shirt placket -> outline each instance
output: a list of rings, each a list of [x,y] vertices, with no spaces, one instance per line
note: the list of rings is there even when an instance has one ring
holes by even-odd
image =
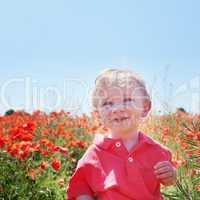
[[[126,170],[125,173],[127,176],[129,188],[128,190],[127,187],[124,187],[125,192],[128,194],[132,195],[134,194],[139,196],[137,197],[143,200],[148,197],[149,200],[153,200],[152,196],[148,191],[145,185],[139,168],[139,164],[135,158],[135,156],[139,149],[140,151],[145,145],[146,144],[142,142],[137,145],[129,152],[128,151],[121,140],[117,140],[113,146],[113,150],[112,148],[114,154],[124,159],[124,163],[125,165],[124,169]],[[142,193],[139,192],[142,191]]]
[[[116,140],[113,145],[112,148],[112,152],[117,156],[123,159],[123,158],[127,156],[127,152],[128,153],[121,140],[119,139],[120,140]]]
[[[153,200],[154,198],[149,192],[145,185],[144,180],[141,173],[140,164],[137,160],[138,154],[137,156],[135,155],[144,148],[145,148],[145,142],[141,142],[132,149],[128,155],[128,157],[126,163],[126,170],[128,179],[133,186],[134,186],[134,191],[135,189],[137,196],[138,194],[138,199],[145,200],[148,198],[149,200]],[[129,189],[133,190],[133,187]]]

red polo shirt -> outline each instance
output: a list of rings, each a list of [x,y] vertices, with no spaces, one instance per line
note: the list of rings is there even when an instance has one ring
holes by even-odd
[[[139,135],[139,143],[128,152],[121,139],[115,139],[106,137],[100,134],[96,135],[92,145],[87,150],[83,156],[79,161],[75,171],[69,182],[67,190],[67,200],[75,200],[77,196],[85,194],[92,196],[92,197],[97,196],[101,200],[159,200],[163,199],[160,193],[160,183],[154,174],[154,165],[158,162],[167,160],[171,162],[171,154],[168,149],[144,134],[140,132]]]

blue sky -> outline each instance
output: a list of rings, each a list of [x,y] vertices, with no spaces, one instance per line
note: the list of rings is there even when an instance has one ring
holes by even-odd
[[[0,90],[1,94],[0,103],[0,113],[4,113],[8,108],[23,109],[30,111],[41,109],[47,111],[63,109],[79,113],[90,111],[89,95],[96,76],[102,69],[110,67],[129,68],[141,73],[146,81],[152,96],[154,104],[154,111],[170,111],[181,105],[191,112],[200,112],[200,106],[200,15],[199,10],[200,4],[198,0],[187,1],[183,0],[150,0],[112,0],[106,1],[78,0],[74,1],[62,0],[52,1],[42,0],[27,1],[23,0],[13,1],[0,1]],[[68,86],[64,87],[65,82]]]

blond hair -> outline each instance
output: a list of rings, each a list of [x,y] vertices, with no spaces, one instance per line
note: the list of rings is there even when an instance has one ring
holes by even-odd
[[[140,75],[130,70],[122,69],[105,69],[98,75],[95,81],[95,87],[92,94],[92,103],[93,109],[97,110],[99,99],[106,94],[104,94],[104,90],[108,88],[113,86],[122,87],[127,87],[125,86],[132,87],[141,87],[144,92],[145,97],[148,99],[150,99],[149,93],[147,91],[146,86],[143,80]]]

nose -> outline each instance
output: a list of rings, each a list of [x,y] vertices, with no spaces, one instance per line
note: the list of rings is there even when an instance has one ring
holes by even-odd
[[[125,108],[123,104],[124,103],[117,103],[113,105],[112,108],[112,113],[114,113],[123,112]]]

